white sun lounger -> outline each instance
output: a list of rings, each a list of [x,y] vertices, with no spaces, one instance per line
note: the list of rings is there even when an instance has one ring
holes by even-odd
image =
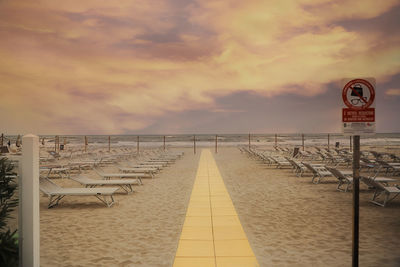
[[[151,176],[152,179],[157,171],[158,173],[158,169],[157,168],[143,167],[142,168],[138,167],[139,168],[131,167],[127,167],[122,166],[118,167],[120,171],[121,171],[125,173],[149,173]]]
[[[95,172],[104,179],[119,178],[136,178],[141,185],[142,183],[141,177],[142,178],[150,178],[152,177],[151,174],[147,173],[106,173],[101,170],[97,168],[94,168]]]
[[[337,188],[338,191],[347,192],[349,188],[353,183],[352,171],[341,171],[335,168],[330,167],[326,166],[326,169],[332,173],[338,180],[339,182]],[[342,184],[343,185],[345,184],[347,185],[345,189],[341,188]]]
[[[59,186],[47,178],[40,178],[40,189],[43,193],[49,197],[49,201],[48,208],[51,208],[58,205],[59,201],[66,196],[94,196],[102,202],[108,207],[110,207],[115,203],[113,195],[119,188],[64,188]]]
[[[313,175],[312,179],[312,183],[317,184],[321,181],[322,178],[329,177],[333,176],[331,172],[329,171],[324,167],[318,166],[314,166],[311,164],[304,162],[302,162],[303,165],[311,171]],[[316,178],[318,178],[316,182],[315,181]]]
[[[385,207],[387,203],[391,201],[396,198],[400,194],[400,190],[399,186],[386,186],[381,183],[376,181],[374,178],[368,177],[361,177],[362,181],[369,186],[374,188],[375,190],[372,200],[370,202],[380,206]],[[384,194],[384,198],[383,202],[378,202],[378,197]]]
[[[108,185],[118,186],[122,189],[127,193],[132,193],[133,189],[132,185],[135,184],[139,184],[139,181],[136,179],[122,179],[114,180],[116,179],[110,180],[102,180],[92,179],[82,175],[80,175],[76,177],[71,177],[71,179],[77,182],[78,182],[86,187],[93,188],[97,186],[101,186]]]

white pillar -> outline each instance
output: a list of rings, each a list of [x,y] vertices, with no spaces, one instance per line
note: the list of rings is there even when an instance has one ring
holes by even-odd
[[[20,244],[20,266],[36,267],[40,267],[40,229],[39,206],[39,137],[29,133],[22,138],[22,148],[21,171],[19,180],[20,190],[19,208],[20,210],[19,226]]]

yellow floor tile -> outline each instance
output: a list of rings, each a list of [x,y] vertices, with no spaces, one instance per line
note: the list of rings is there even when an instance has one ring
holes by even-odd
[[[232,202],[230,201],[220,201],[216,202],[214,201],[212,202],[211,203],[211,208],[219,207],[219,208],[223,207],[230,208],[234,208],[234,206]]]
[[[214,255],[214,248],[213,241],[195,240],[180,240],[176,254],[176,257],[213,257]]]
[[[194,201],[192,200],[199,201],[205,201],[209,202],[210,201],[210,197],[208,196],[191,196],[190,201]]]
[[[212,202],[221,202],[225,201],[232,202],[229,196],[227,195],[223,195],[225,196],[210,196],[211,203]]]
[[[173,267],[215,267],[215,258],[213,257],[175,257],[175,261],[174,262]]]
[[[186,211],[186,216],[211,216],[211,211],[210,207],[204,208],[196,207],[198,208],[188,208],[187,213]]]
[[[211,218],[210,216],[187,216],[185,219],[184,226],[197,226],[208,227],[212,227],[212,223]]]
[[[213,216],[212,221],[213,223],[213,227],[224,226],[241,226],[240,220],[239,220],[238,216]]]
[[[190,226],[184,226],[180,237],[181,240],[213,240],[213,236],[212,227],[191,226]]]
[[[250,246],[247,239],[245,240],[216,240],[214,241],[215,247],[215,253],[217,257],[220,256],[226,256],[239,257],[241,256],[254,257],[254,255]]]
[[[213,216],[233,216],[238,215],[233,207],[212,207],[212,212]]]
[[[257,261],[255,257],[216,257],[217,266],[220,267],[258,267],[260,266]]]
[[[191,201],[189,204],[188,209],[191,208],[210,208],[210,204],[209,201]]]
[[[215,240],[238,240],[243,239],[243,240],[247,239],[246,235],[242,227],[240,226],[219,226],[217,227],[213,227],[213,235]]]

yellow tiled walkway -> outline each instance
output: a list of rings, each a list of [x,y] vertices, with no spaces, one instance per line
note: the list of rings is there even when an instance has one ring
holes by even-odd
[[[227,266],[231,267],[238,266],[242,267],[249,266],[259,266],[245,234],[243,230],[239,219],[231,200],[210,150],[202,150],[196,178],[192,191],[190,200],[187,212],[174,262],[174,267],[190,267],[194,266],[205,267],[211,266],[216,267]]]

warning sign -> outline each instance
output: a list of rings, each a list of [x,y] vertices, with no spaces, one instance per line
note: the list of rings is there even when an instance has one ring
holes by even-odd
[[[367,79],[346,79],[342,81],[343,85],[342,94],[343,105],[342,114],[342,125],[343,133],[353,135],[371,134],[375,133],[375,107],[374,103],[375,97],[375,81],[372,77]]]

